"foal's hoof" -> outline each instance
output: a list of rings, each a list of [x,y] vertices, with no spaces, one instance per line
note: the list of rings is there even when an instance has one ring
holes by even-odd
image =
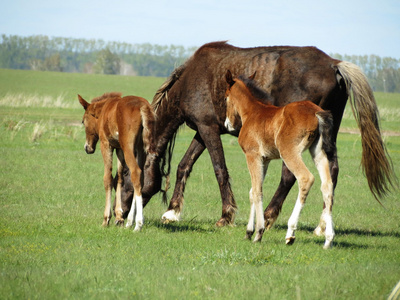
[[[291,245],[295,242],[295,238],[293,235],[292,237],[286,238],[286,245]]]
[[[104,220],[102,224],[102,227],[108,227],[109,225],[109,220]]]
[[[123,220],[117,219],[119,220],[115,220],[115,225],[118,226],[122,227],[124,224],[124,220],[122,219]]]
[[[319,226],[314,230],[313,234],[317,236],[323,236],[324,234],[324,230]]]
[[[244,239],[247,240],[251,240],[252,237],[254,233],[254,231],[246,231],[246,234]]]

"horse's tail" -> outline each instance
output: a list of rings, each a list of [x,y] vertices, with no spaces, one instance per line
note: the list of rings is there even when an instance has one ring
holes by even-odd
[[[319,123],[319,133],[320,137],[322,140],[322,148],[323,150],[326,154],[329,161],[332,162],[336,157],[336,146],[331,137],[332,137],[334,125],[333,124],[333,117],[330,111],[320,111],[316,113]]]
[[[368,82],[366,77],[359,67],[351,63],[342,61],[337,64],[337,69],[344,81],[348,95],[350,99],[351,107],[361,133],[362,145],[362,157],[361,164],[365,175],[367,179],[370,190],[376,199],[386,196],[397,183],[397,179],[393,169],[393,165],[382,138],[379,123],[379,114],[373,92]],[[351,96],[352,91],[353,97]]]

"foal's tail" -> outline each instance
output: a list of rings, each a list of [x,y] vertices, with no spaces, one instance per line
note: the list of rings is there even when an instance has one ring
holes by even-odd
[[[156,120],[154,111],[150,105],[143,105],[140,109],[141,118],[142,122],[143,130],[142,134],[143,146],[146,153],[154,153],[155,151],[155,143],[154,139],[155,125],[155,120]]]
[[[333,126],[334,128],[333,121],[333,117],[330,111],[320,111],[316,113],[319,123],[319,133],[320,137],[322,140],[322,148],[326,154],[328,159],[330,162],[334,161],[336,154],[336,148],[335,144],[332,140]]]
[[[342,61],[337,64],[337,70],[344,80],[348,95],[350,98],[351,107],[361,133],[362,145],[362,160],[361,162],[364,174],[367,178],[370,189],[376,199],[386,196],[397,183],[397,179],[393,169],[393,165],[383,141],[380,130],[379,121],[379,114],[372,90],[368,82],[366,77],[359,67],[349,62]],[[352,90],[353,98],[351,95]]]

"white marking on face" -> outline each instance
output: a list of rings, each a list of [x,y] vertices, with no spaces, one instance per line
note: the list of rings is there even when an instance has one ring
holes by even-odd
[[[224,126],[226,127],[229,132],[234,132],[235,130],[235,129],[232,124],[229,118],[226,118],[225,123],[224,121]]]

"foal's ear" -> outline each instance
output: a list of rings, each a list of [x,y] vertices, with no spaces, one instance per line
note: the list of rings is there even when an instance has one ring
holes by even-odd
[[[255,71],[254,74],[249,77],[250,80],[254,80],[254,79],[256,75],[257,71]]]
[[[225,76],[226,80],[226,81],[229,85],[230,87],[236,82],[233,79],[231,71],[228,69]]]
[[[86,101],[78,94],[78,98],[80,103],[86,111],[87,108],[90,104]]]

